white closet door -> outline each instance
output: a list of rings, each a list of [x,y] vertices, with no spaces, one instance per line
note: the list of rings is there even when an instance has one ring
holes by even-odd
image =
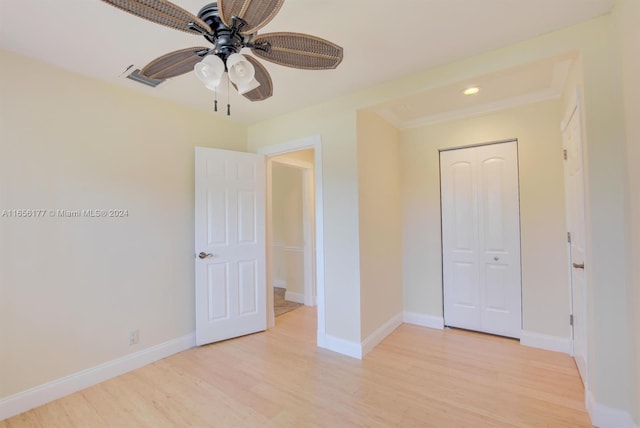
[[[521,291],[519,205],[517,155],[517,142],[502,143],[440,152],[441,172],[444,309],[445,325],[519,338],[521,329]]]

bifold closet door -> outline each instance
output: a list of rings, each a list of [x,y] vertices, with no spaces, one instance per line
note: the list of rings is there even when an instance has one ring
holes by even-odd
[[[444,314],[445,325],[512,337],[519,338],[521,330],[521,276],[517,142],[507,142],[440,152],[442,225]]]

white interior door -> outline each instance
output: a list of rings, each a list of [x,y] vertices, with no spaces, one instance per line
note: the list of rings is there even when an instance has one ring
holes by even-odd
[[[587,384],[587,346],[586,323],[586,284],[584,267],[585,259],[585,236],[583,163],[580,114],[577,106],[572,112],[563,130],[563,143],[566,155],[565,170],[568,227],[570,236],[571,289],[572,301],[573,335],[573,350],[575,360],[584,383]]]
[[[517,142],[502,143],[440,152],[441,181],[444,313],[445,325],[512,337],[519,338],[521,330],[521,285],[519,207]]]
[[[200,345],[265,330],[266,325],[265,200],[265,163],[263,155],[197,147],[195,153],[195,225],[196,285],[196,343]]]

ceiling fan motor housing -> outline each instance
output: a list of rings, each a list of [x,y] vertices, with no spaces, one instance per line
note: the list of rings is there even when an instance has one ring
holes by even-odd
[[[226,63],[226,59],[233,53],[239,53],[242,48],[248,43],[253,35],[244,36],[238,32],[239,28],[230,28],[225,25],[220,18],[217,3],[210,3],[202,8],[198,13],[198,17],[204,21],[212,30],[212,34],[205,34],[204,37],[210,42],[214,44],[214,48],[213,52],[218,56]],[[237,22],[242,22],[239,19]]]

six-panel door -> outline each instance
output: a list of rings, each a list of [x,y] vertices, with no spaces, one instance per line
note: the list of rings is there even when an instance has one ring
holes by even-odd
[[[265,330],[266,326],[265,172],[263,155],[197,147],[196,152],[195,175],[195,240],[196,286],[196,342],[200,345]]]

